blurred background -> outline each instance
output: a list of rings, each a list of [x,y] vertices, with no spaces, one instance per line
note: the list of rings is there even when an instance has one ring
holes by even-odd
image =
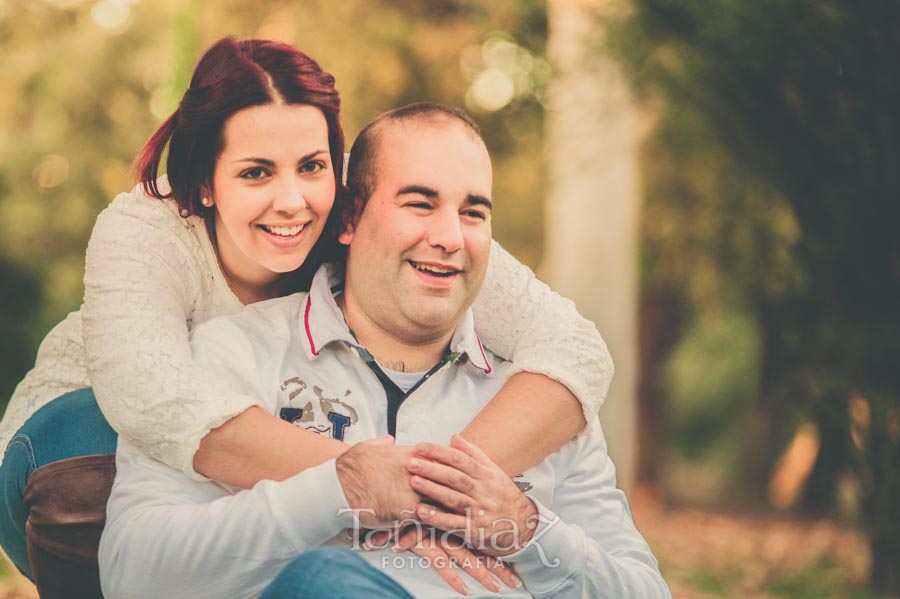
[[[84,251],[95,217],[116,194],[131,188],[130,162],[148,136],[175,107],[202,50],[224,35],[274,38],[295,44],[337,77],[348,141],[379,112],[411,101],[432,100],[464,106],[482,126],[494,161],[495,237],[596,323],[610,345],[618,373],[600,417],[639,526],[649,541],[677,598],[863,598],[900,595],[900,233],[900,5],[894,0],[523,0],[497,3],[486,0],[303,0],[225,0],[211,4],[187,0],[0,0],[0,408],[31,364],[43,335],[81,302]],[[34,597],[32,589],[4,563],[0,597]]]

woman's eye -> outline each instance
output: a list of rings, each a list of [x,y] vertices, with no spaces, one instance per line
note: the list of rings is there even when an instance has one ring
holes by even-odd
[[[239,176],[244,179],[257,180],[261,179],[267,175],[266,170],[261,167],[255,167],[242,172]]]
[[[323,161],[313,161],[303,164],[300,168],[300,172],[311,173],[316,173],[325,170],[326,167]]]

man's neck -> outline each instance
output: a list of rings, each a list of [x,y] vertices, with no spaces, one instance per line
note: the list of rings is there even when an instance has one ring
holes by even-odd
[[[408,338],[395,331],[387,331],[368,318],[362,310],[347,300],[346,294],[342,293],[335,298],[344,318],[357,340],[375,359],[382,366],[401,372],[425,372],[441,361],[450,343],[454,330]]]

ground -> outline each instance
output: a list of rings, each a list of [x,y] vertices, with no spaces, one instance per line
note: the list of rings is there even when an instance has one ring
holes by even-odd
[[[636,522],[659,559],[663,573],[676,599],[874,599],[862,591],[870,558],[863,535],[857,530],[826,520],[803,520],[766,516],[745,516],[682,508],[665,508],[658,502],[637,492],[632,501]],[[38,599],[33,587],[6,563],[5,571],[0,574],[0,599]]]
[[[632,502],[636,521],[660,561],[662,571],[676,599],[871,599],[863,590],[869,563],[869,554],[865,539],[860,531],[828,520],[801,520],[784,517],[736,515],[691,509],[665,509],[657,502],[637,495]]]

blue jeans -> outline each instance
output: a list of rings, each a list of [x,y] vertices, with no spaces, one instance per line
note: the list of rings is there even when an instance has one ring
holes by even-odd
[[[26,547],[25,532],[28,510],[23,500],[26,485],[33,472],[39,468],[64,459],[98,454],[115,453],[117,436],[100,411],[91,389],[83,389],[60,396],[35,412],[9,441],[0,470],[0,545],[19,570],[31,580],[32,572]]]
[[[415,599],[392,579],[368,563],[349,549],[336,547],[322,547],[304,553],[289,563],[265,590],[259,599]]]

